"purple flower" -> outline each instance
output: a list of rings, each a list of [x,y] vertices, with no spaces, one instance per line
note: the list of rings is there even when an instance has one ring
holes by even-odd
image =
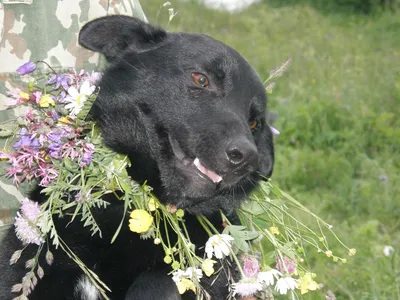
[[[269,126],[271,131],[273,135],[280,135],[280,132],[275,128],[271,126]]]
[[[20,239],[25,245],[28,244],[35,244],[39,245],[44,242],[43,238],[42,238],[39,230],[35,225],[30,223],[26,218],[22,217],[20,213],[18,211],[14,222],[16,234],[19,240]]]
[[[388,181],[388,176],[386,175],[380,175],[379,178],[380,181],[384,182]]]
[[[260,270],[259,264],[257,259],[253,257],[245,257],[244,260],[243,264],[243,268],[244,274],[248,277],[257,277],[258,274]]]
[[[296,271],[296,262],[292,260],[286,256],[283,256],[283,260],[278,257],[276,257],[276,269],[283,273],[289,273],[290,275],[295,273]]]
[[[90,143],[82,143],[83,149],[83,154],[81,157],[80,162],[80,166],[83,167],[87,166],[90,162],[91,162],[94,151],[94,145]]]
[[[40,100],[42,97],[42,92],[40,91],[36,91],[31,94],[34,96],[36,104],[38,104]]]
[[[21,181],[18,176],[23,172],[23,168],[18,165],[16,165],[12,167],[7,169],[6,176],[9,177],[13,177],[13,184],[17,186],[18,186]]]
[[[20,131],[19,135],[22,137],[12,146],[17,149],[23,147],[30,147],[34,148],[36,147],[40,147],[40,144],[37,138],[32,138],[32,134],[29,134],[27,129],[26,128],[22,128]]]
[[[44,166],[40,166],[40,168],[37,175],[42,178],[42,179],[39,184],[41,186],[46,186],[53,180],[58,176],[58,174],[56,170],[48,166],[50,165],[46,165]]]
[[[65,91],[63,90],[62,90],[58,97],[54,100],[57,102],[64,103],[65,101],[65,99],[67,95]]]
[[[94,85],[98,84],[101,81],[102,77],[102,73],[98,72],[92,72],[90,76],[89,81]]]
[[[22,76],[28,74],[32,72],[36,69],[36,67],[35,63],[31,62],[27,62],[21,66],[16,70],[19,75]]]
[[[59,159],[60,157],[61,144],[53,143],[48,146],[50,156],[56,159]]]
[[[66,90],[68,90],[69,86],[69,81],[67,77],[65,75],[61,75],[57,74],[58,75],[54,75],[48,82],[48,84],[56,84],[56,89],[59,89],[60,85],[61,86]]]
[[[53,109],[50,113],[52,118],[56,121],[58,121],[59,117],[60,119],[58,112],[54,110]]]
[[[38,203],[36,202],[31,201],[27,198],[26,198],[21,201],[21,210],[22,214],[28,221],[33,222],[40,216],[40,208]]]

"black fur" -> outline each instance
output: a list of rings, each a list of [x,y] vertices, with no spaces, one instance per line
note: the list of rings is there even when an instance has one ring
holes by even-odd
[[[207,236],[192,214],[208,215],[217,228],[222,229],[218,212],[220,208],[234,219],[234,210],[248,195],[260,179],[260,175],[270,176],[273,165],[273,153],[272,134],[265,120],[266,97],[263,85],[253,68],[233,49],[205,35],[182,33],[169,33],[133,18],[122,16],[111,16],[92,21],[82,28],[78,42],[86,48],[102,53],[110,62],[100,85],[100,93],[93,108],[92,115],[100,124],[105,143],[117,152],[128,154],[132,160],[131,175],[138,182],[148,181],[161,201],[175,205],[186,210],[185,220],[196,245],[201,246],[205,244]],[[137,234],[130,232],[126,223],[114,245],[109,243],[121,218],[123,207],[119,201],[110,198],[111,205],[107,210],[96,212],[96,217],[103,231],[103,238],[91,237],[89,231],[77,221],[65,228],[67,220],[57,220],[60,235],[89,268],[93,269],[112,290],[111,298],[143,300],[160,299],[194,299],[195,295],[188,293],[180,296],[170,276],[165,275],[171,270],[163,261],[164,255],[160,246],[155,246],[151,240],[140,240]],[[45,268],[45,275],[28,299],[81,299],[73,290],[82,274],[78,267],[61,251],[53,249],[56,262],[49,268]],[[36,248],[25,250],[20,264],[10,267],[8,263],[11,254],[22,247],[11,228],[7,237],[0,247],[0,265],[3,275],[0,280],[0,299],[11,299],[10,289],[12,285],[19,282],[25,272],[23,264],[25,258],[31,258]],[[212,279],[204,278],[204,285],[214,300],[227,298],[226,276],[220,276],[212,286]],[[195,157],[207,168],[222,176],[223,180],[217,185],[197,170],[193,164]],[[205,87],[195,84],[191,73],[203,73],[209,80],[209,85]],[[249,124],[257,120],[257,127],[251,131]]]

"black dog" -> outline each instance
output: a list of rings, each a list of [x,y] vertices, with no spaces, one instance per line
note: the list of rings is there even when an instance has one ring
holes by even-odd
[[[122,16],[111,16],[92,21],[82,28],[79,39],[81,45],[91,50],[102,53],[110,63],[104,74],[100,87],[100,93],[91,113],[100,125],[105,143],[115,151],[129,155],[132,163],[130,175],[139,182],[147,181],[162,202],[172,204],[186,211],[185,221],[196,246],[203,246],[208,237],[192,215],[199,214],[209,216],[217,228],[221,228],[219,208],[234,219],[234,211],[253,189],[262,176],[270,176],[273,165],[273,153],[272,134],[265,120],[266,97],[263,85],[253,68],[235,50],[205,35],[181,33],[169,33],[133,18]],[[121,219],[123,204],[115,199],[106,199],[112,203],[107,210],[97,212],[96,217],[103,232],[103,238],[91,237],[89,231],[76,221],[64,230],[67,220],[57,219],[59,234],[88,267],[94,270],[112,290],[109,297],[116,299],[154,300],[163,299],[195,299],[194,294],[186,293],[181,296],[168,273],[171,268],[163,262],[164,252],[150,240],[140,240],[137,234],[130,232],[127,223],[114,244],[110,244],[110,240]],[[101,299],[98,292],[75,264],[61,250],[53,250],[56,262],[45,270],[45,275],[28,299]],[[9,267],[11,253],[22,247],[11,228],[0,248],[0,299],[12,299],[10,291],[12,285],[19,282],[25,272],[23,262],[34,255],[35,248],[25,250],[20,264]],[[203,278],[202,283],[213,299],[222,300],[228,296],[227,278],[220,277],[211,285],[214,278]]]

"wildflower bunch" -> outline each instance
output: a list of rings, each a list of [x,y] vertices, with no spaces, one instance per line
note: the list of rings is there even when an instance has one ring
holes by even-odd
[[[139,185],[130,178],[126,169],[130,164],[128,157],[114,152],[103,145],[101,136],[95,122],[88,120],[87,116],[98,92],[96,85],[102,74],[72,71],[62,74],[53,73],[31,78],[27,91],[16,90],[10,91],[7,106],[27,106],[28,110],[23,116],[4,124],[0,134],[8,138],[5,149],[0,152],[0,158],[8,163],[5,174],[18,186],[24,181],[37,182],[43,189],[46,199],[40,204],[25,198],[15,219],[15,232],[25,247],[13,254],[9,263],[16,263],[27,245],[33,244],[39,247],[35,256],[26,261],[28,271],[20,283],[14,285],[12,291],[21,294],[21,298],[25,299],[45,274],[39,263],[44,244],[50,243],[66,252],[79,266],[106,300],[108,288],[72,251],[60,237],[53,221],[54,216],[69,218],[71,222],[78,218],[84,226],[88,226],[92,233],[101,236],[101,229],[91,211],[96,208],[107,209],[109,203],[102,199],[107,194],[113,194],[125,204],[120,224],[111,241],[116,239],[124,223],[125,215],[129,215],[129,227],[133,234],[139,234],[142,239],[153,239],[155,245],[164,251],[164,262],[171,267],[171,276],[181,294],[191,290],[200,299],[210,299],[200,283],[204,277],[219,276],[221,272],[227,272],[232,296],[244,297],[266,295],[271,298],[274,294],[305,293],[319,289],[319,284],[314,280],[316,276],[305,266],[306,254],[311,247],[336,261],[347,262],[328,247],[326,232],[334,234],[331,226],[308,210],[297,201],[273,185],[270,180],[262,181],[258,188],[236,212],[241,224],[232,224],[221,210],[223,232],[218,231],[205,216],[195,216],[209,237],[205,245],[194,245],[186,227],[184,211],[172,205],[165,205],[158,200],[147,185]],[[319,231],[312,230],[294,216],[299,211],[313,217]],[[17,69],[20,76],[29,76],[41,62],[29,62]],[[279,77],[288,69],[291,59],[270,73],[270,79]],[[54,260],[53,254],[48,249],[44,259],[50,266]],[[355,249],[349,249],[343,244],[351,256],[355,254]],[[204,254],[199,256],[198,248],[204,248]],[[275,84],[270,84],[266,91],[270,92]],[[280,133],[271,127],[272,133]]]

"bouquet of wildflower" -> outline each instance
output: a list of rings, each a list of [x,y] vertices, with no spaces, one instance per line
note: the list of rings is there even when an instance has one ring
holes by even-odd
[[[51,73],[30,78],[27,91],[16,90],[10,91],[7,106],[28,106],[25,115],[5,123],[0,133],[4,137],[8,137],[4,151],[0,151],[0,157],[9,164],[5,175],[13,179],[14,184],[18,186],[23,181],[36,182],[43,188],[42,193],[47,197],[40,205],[26,198],[21,203],[21,207],[15,219],[15,230],[24,247],[13,254],[10,263],[17,262],[26,246],[35,243],[38,247],[37,254],[26,262],[28,272],[21,281],[13,286],[13,291],[27,297],[45,272],[38,262],[45,243],[51,243],[65,251],[81,268],[106,299],[108,287],[73,252],[57,233],[53,217],[62,216],[70,218],[70,223],[79,218],[83,226],[88,226],[93,234],[101,234],[101,229],[92,213],[93,208],[107,209],[109,203],[103,200],[105,194],[113,194],[124,203],[124,213],[121,217],[121,222],[111,242],[115,240],[124,223],[124,216],[130,211],[129,229],[144,238],[150,238],[165,251],[164,263],[171,265],[171,276],[181,294],[189,290],[197,294],[199,299],[210,298],[200,284],[203,276],[211,277],[225,271],[223,267],[216,270],[214,266],[232,262],[240,275],[239,281],[229,275],[231,296],[273,298],[273,294],[301,293],[316,290],[321,286],[314,280],[316,276],[304,264],[307,251],[312,247],[337,261],[345,263],[346,259],[333,254],[328,245],[325,232],[333,232],[331,226],[312,213],[290,196],[281,191],[268,180],[261,182],[259,187],[237,211],[241,225],[231,224],[226,216],[221,212],[224,230],[221,234],[205,216],[197,216],[198,221],[210,237],[205,245],[205,253],[202,258],[197,253],[186,228],[184,211],[173,206],[163,204],[153,195],[149,186],[136,184],[129,176],[126,169],[130,163],[128,157],[114,152],[102,144],[102,139],[96,123],[87,118],[91,106],[96,98],[98,90],[96,85],[101,77],[100,73],[77,72],[73,70],[64,74]],[[302,212],[312,217],[319,229],[316,233],[294,216],[295,212]],[[281,76],[291,63],[290,59],[271,72],[267,81]],[[17,70],[22,77],[32,73],[39,62],[28,62]],[[54,256],[48,249],[45,255],[47,264],[52,264]],[[266,89],[270,93],[276,83],[270,83]],[[343,245],[353,256],[356,251]],[[173,238],[169,236],[170,230],[177,235]]]

